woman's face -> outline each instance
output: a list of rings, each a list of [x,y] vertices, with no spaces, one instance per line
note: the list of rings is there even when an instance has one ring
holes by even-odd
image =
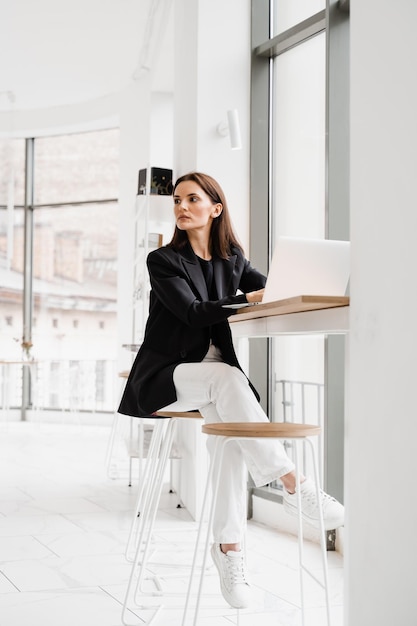
[[[202,232],[210,232],[212,221],[222,212],[222,206],[220,203],[214,204],[206,192],[194,181],[182,181],[176,188],[174,194],[174,210],[176,225],[179,229],[190,232],[196,230]]]

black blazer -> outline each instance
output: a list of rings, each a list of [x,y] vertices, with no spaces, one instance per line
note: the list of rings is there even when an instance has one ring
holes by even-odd
[[[214,278],[218,296],[218,301],[209,301],[205,279],[199,261],[188,243],[184,249],[177,251],[170,247],[163,247],[150,253],[147,260],[151,286],[149,315],[142,344],[131,369],[118,411],[123,414],[139,417],[149,415],[161,408],[176,401],[176,393],[173,378],[173,372],[178,363],[201,362],[208,351],[210,340],[210,326],[215,325],[216,344],[220,349],[225,362],[241,369],[234,350],[231,333],[227,318],[237,311],[225,308],[221,305],[246,302],[245,292],[264,288],[266,277],[252,267],[237,247],[228,259],[213,258]],[[239,288],[243,294],[235,295]]]

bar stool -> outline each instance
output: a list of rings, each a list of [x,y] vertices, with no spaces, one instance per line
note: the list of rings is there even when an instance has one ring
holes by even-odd
[[[150,416],[156,418],[143,475],[139,489],[136,505],[128,539],[125,556],[132,564],[131,570],[122,610],[122,623],[129,626],[129,622],[126,619],[126,613],[129,609],[129,599],[133,592],[133,599],[137,605],[137,594],[143,590],[141,588],[149,559],[149,552],[152,534],[162,490],[164,476],[172,445],[178,420],[203,419],[199,411],[186,411],[182,412],[166,411],[158,411]],[[155,585],[156,591],[153,595],[162,595],[162,589],[157,575],[151,575],[151,579]],[[152,607],[146,606],[156,610],[148,624],[152,624],[163,607],[163,603]],[[133,545],[134,557],[129,557]]]
[[[322,429],[318,426],[306,424],[292,423],[245,422],[243,423],[224,423],[206,424],[202,426],[202,432],[210,436],[216,436],[215,450],[212,457],[208,474],[190,578],[183,616],[182,626],[185,626],[189,607],[198,555],[204,516],[208,501],[208,496],[216,467],[217,477],[212,487],[212,496],[208,521],[203,558],[194,614],[193,626],[197,623],[204,578],[220,478],[220,470],[227,445],[231,442],[252,439],[275,438],[279,439],[292,440],[294,444],[294,459],[296,470],[297,514],[298,522],[298,561],[300,578],[301,611],[302,625],[305,626],[304,587],[304,573],[308,574],[324,589],[327,615],[327,624],[330,626],[330,613],[326,543],[322,508],[319,506],[319,524],[320,540],[323,574],[323,580],[319,580],[305,565],[303,550],[303,531],[300,486],[300,472],[298,446],[300,442],[310,447],[314,466],[314,478],[316,486],[316,498],[321,501],[320,493],[318,467],[313,443],[311,437],[319,435]],[[237,619],[239,624],[239,609],[237,609]]]

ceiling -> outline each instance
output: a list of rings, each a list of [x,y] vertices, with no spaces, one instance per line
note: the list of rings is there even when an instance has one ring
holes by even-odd
[[[89,101],[118,92],[126,87],[144,72],[150,72],[152,88],[156,91],[171,91],[173,87],[173,0],[0,0],[0,111],[41,109]]]

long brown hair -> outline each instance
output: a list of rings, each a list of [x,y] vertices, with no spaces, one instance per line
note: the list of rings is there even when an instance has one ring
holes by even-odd
[[[221,258],[227,259],[232,254],[232,247],[236,247],[243,251],[242,247],[234,232],[229,212],[225,195],[221,187],[217,181],[209,175],[198,172],[191,172],[178,178],[173,187],[173,196],[178,185],[183,182],[188,181],[195,182],[210,198],[214,204],[220,203],[222,206],[222,212],[213,220],[210,235],[210,243],[211,251]],[[188,242],[188,236],[186,231],[182,231],[176,227],[171,241],[167,245],[177,250],[183,248]]]

